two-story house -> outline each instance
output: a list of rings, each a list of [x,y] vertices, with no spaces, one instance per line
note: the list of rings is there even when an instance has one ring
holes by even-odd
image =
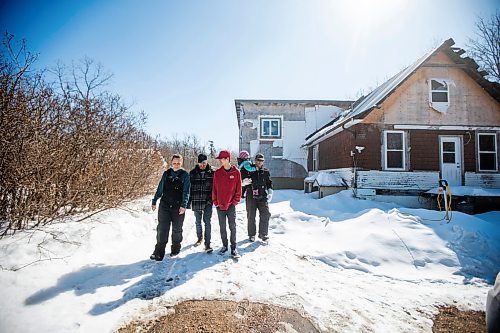
[[[302,189],[304,179],[307,175],[307,149],[303,148],[304,138],[335,118],[352,105],[353,101],[293,100],[245,100],[237,99],[235,103],[236,112],[239,129],[239,150],[248,150],[252,158],[258,153],[264,154],[266,159],[266,166],[270,171],[276,188],[291,188]]]

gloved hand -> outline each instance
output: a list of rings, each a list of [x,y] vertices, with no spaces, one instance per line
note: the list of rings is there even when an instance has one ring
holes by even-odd
[[[268,193],[267,196],[267,201],[270,202],[271,202],[273,194],[273,189],[268,189],[267,192]]]
[[[252,179],[250,178],[246,178],[242,180],[242,186],[246,186],[251,184],[252,183]]]

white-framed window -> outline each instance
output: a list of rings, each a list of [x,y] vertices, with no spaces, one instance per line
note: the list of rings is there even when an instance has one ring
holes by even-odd
[[[430,102],[433,103],[439,103],[448,104],[449,102],[449,88],[448,84],[446,80],[436,79],[430,79]]]
[[[384,131],[384,138],[383,142],[384,146],[384,170],[405,170],[406,160],[406,155],[405,132],[403,131]]]
[[[280,139],[281,137],[281,120],[283,119],[276,117],[260,117],[260,138],[263,139]]]
[[[478,133],[478,165],[479,171],[498,171],[497,158],[497,138],[496,133]]]
[[[319,158],[318,160],[319,154],[319,146],[317,143],[314,147],[313,145],[312,154],[312,169],[313,171],[317,171],[318,169],[318,164]]]

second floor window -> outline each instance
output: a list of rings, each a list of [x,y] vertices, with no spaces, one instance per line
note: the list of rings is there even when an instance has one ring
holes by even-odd
[[[260,118],[260,137],[264,139],[269,138],[281,138],[281,118]]]
[[[445,80],[431,79],[430,82],[430,95],[431,103],[448,103],[449,101],[449,91],[447,82]]]

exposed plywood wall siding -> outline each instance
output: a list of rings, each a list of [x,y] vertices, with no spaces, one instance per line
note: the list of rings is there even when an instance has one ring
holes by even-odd
[[[441,125],[456,125],[485,126],[500,125],[500,104],[495,100],[460,68],[451,66],[452,62],[443,52],[431,58],[399,87],[382,103],[381,108],[373,111],[364,119],[367,123],[400,124]],[[449,107],[447,113],[441,113],[431,108],[429,104],[429,82],[430,78],[448,79],[451,83],[449,87]],[[446,67],[432,67],[440,64]]]

